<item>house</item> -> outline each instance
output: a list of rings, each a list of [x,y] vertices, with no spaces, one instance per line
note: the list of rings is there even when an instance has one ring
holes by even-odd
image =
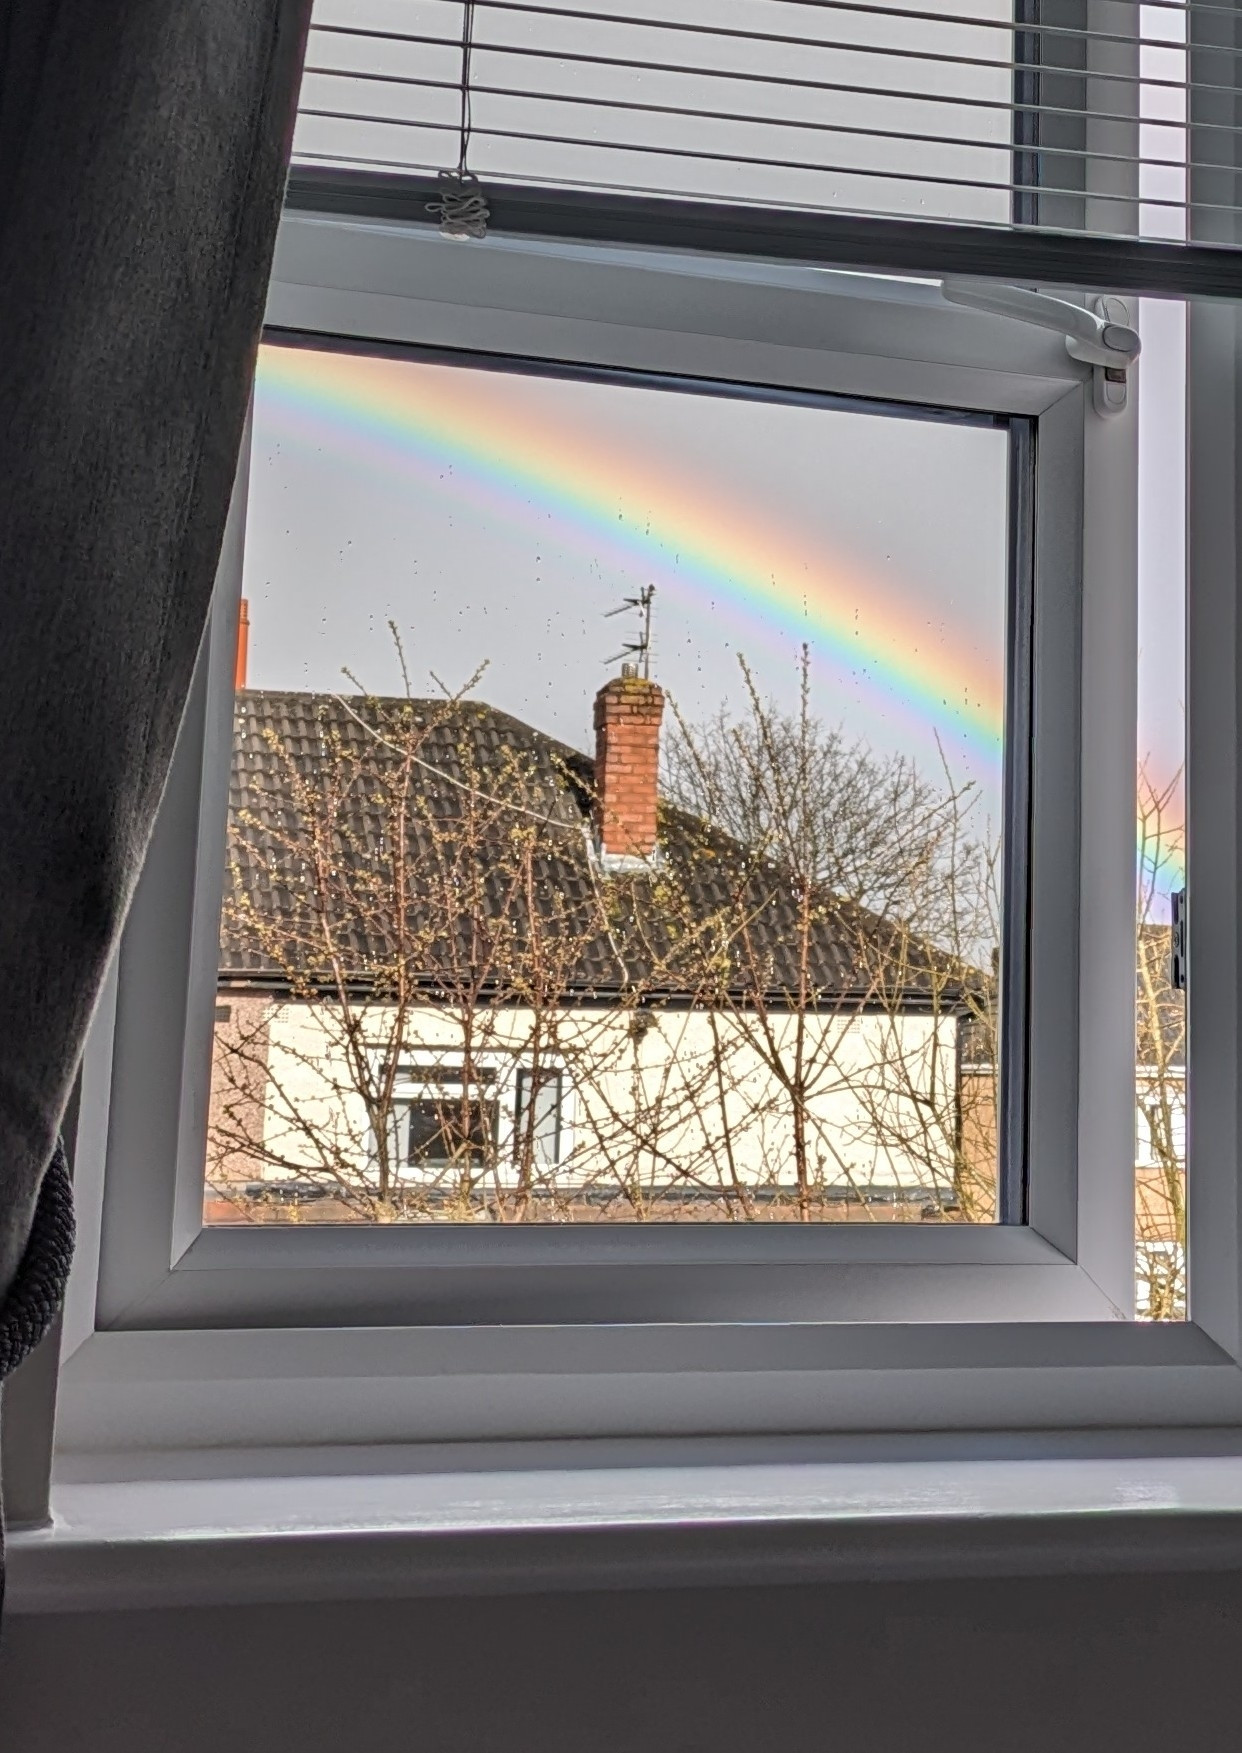
[[[990,1216],[995,1184],[995,1071],[988,982],[766,848],[750,847],[659,796],[662,690],[628,668],[597,695],[595,761],[483,702],[239,690],[236,700],[227,882],[223,916],[209,1144],[210,1209],[321,1217],[396,1215],[449,1218]]]

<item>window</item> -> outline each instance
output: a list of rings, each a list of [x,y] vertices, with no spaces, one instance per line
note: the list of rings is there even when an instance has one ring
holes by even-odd
[[[492,196],[512,222],[465,246],[427,226],[418,178],[298,178],[284,219],[246,469],[242,470],[215,617],[90,1075],[109,1092],[99,1266],[62,1402],[65,1441],[394,1442],[911,1429],[1079,1428],[1237,1419],[1237,573],[1234,383],[1240,348],[1233,306],[1182,293],[1223,289],[1222,260],[1195,242],[1183,264],[1138,246],[997,231],[995,258],[973,234],[624,208],[634,231],[592,243],[580,192],[564,205],[500,178]],[[1171,1181],[1184,1211],[1152,1238],[1135,1288],[1136,1190],[1162,1117],[1144,1122],[1166,1035],[1136,1033],[1136,726],[1153,723],[1149,674],[1154,636],[1184,702],[1186,845],[1195,848],[1190,985],[1180,1061],[1167,1059]],[[860,803],[883,819],[884,785],[905,760],[931,815],[967,781],[994,884],[987,923],[954,938],[876,881],[904,875],[885,843],[853,890],[830,860],[798,865],[816,798],[848,796],[840,770],[814,767],[865,736]],[[1116,273],[1146,347],[1124,409],[1100,413],[1094,368],[1067,350],[1064,332],[963,301],[938,283],[946,263],[1012,267],[1005,280],[1090,302]],[[1160,375],[1162,316],[1185,322],[1185,577],[1155,568],[1143,471],[1175,486],[1183,469],[1141,433],[1142,386]],[[835,645],[810,625],[824,556],[848,549],[860,565]],[[1103,222],[1156,193],[1040,185]],[[378,930],[374,903],[413,845],[422,911],[390,907]],[[925,894],[958,920],[957,854],[924,862]],[[837,786],[778,786],[771,754],[811,752],[812,772],[834,771]],[[669,496],[700,489],[706,560]],[[727,587],[745,561],[757,608],[741,632]],[[840,1080],[824,1092],[788,1076],[809,1054]],[[762,259],[766,224],[815,265]],[[393,1138],[394,1186],[375,1184],[376,1140]],[[362,1077],[385,1085],[385,1111],[355,1101]],[[324,954],[324,925],[347,948],[340,977]],[[325,1387],[322,1407],[284,1390],[291,1380]],[[1229,203],[1203,196],[1213,243]],[[423,837],[393,834],[410,801]],[[250,617],[239,691],[239,600]],[[420,936],[420,957],[394,953],[394,937]]]
[[[460,1166],[474,1167],[485,1163],[495,1146],[499,1118],[497,1102],[486,1079],[455,1084],[450,1081],[424,1082],[420,1093],[398,1098],[398,1136],[403,1144],[399,1159],[403,1166],[429,1177]]]
[[[1187,1126],[1190,1062],[1185,980],[1174,972],[1174,910],[1188,894],[1186,814],[1186,482],[1180,462],[1186,443],[1187,319],[1184,307],[1151,301],[1144,308],[1146,336],[1144,394],[1139,423],[1140,517],[1138,551],[1138,829],[1135,1071],[1137,1292],[1140,1310],[1154,1319],[1184,1319],[1187,1311]]]
[[[1133,1302],[1133,1255],[1122,1215],[1092,1264],[1074,1089],[1122,1087],[1115,1057],[1078,1019],[1083,966],[1124,1032],[1133,1013],[1133,822],[1111,812],[1064,817],[1095,762],[1111,797],[1132,771],[1119,744],[1067,711],[1066,700],[1134,697],[1126,544],[1100,544],[1099,643],[1081,635],[1083,476],[1094,449],[1117,462],[1095,517],[1132,517],[1134,477],[1061,334],[970,310],[926,283],[800,270],[717,282],[679,260],[640,266],[597,250],[464,252],[432,234],[289,220],[257,391],[246,496],[202,687],[193,862],[186,1100],[176,1106],[178,1264],[149,1263],[144,1320],[172,1296],[234,1320],[241,1285],[285,1319],[373,1318],[381,1288],[396,1319],[472,1321],[478,1301],[545,1323],[572,1282],[576,1307],[605,1322],[641,1319],[653,1281],[671,1318],[846,1309],[856,1260],[874,1279],[877,1318],[1094,1317]],[[460,1203],[377,1178],[377,1140],[396,1131],[420,1100],[425,1145],[457,1152]],[[1099,1110],[1090,1194],[1134,1210],[1134,1094]],[[515,1161],[520,1070],[562,1080],[557,1161]],[[412,274],[434,297],[388,308],[381,333],[342,277],[407,286]],[[1100,878],[1109,929],[1080,941],[1076,838]],[[150,1207],[124,1234],[104,1303],[127,1307]],[[412,1087],[410,1067],[461,1066],[451,1093]],[[302,1272],[327,1249],[335,1269],[301,1305]],[[248,674],[238,678],[237,603],[245,588]],[[483,1122],[483,1070],[495,1070],[496,1123]],[[285,514],[295,479],[307,516]],[[390,1158],[409,1172],[409,1133]],[[909,858],[911,822],[930,829]],[[400,864],[406,905],[389,902]]]
[[[1022,1208],[1024,1141],[1000,1136],[998,1090],[1025,1072],[1001,1063],[1001,987],[1015,976],[1009,1038],[1020,1042],[1022,908],[1006,928],[1003,894],[1022,895],[1021,845],[1007,863],[1003,824],[1028,809],[1027,751],[1005,734],[1031,704],[1018,650],[1030,613],[1029,422],[634,373],[540,374],[530,362],[284,346],[265,348],[258,371],[244,575],[246,645],[235,712],[218,989],[251,1019],[215,1030],[207,1156],[208,1219],[297,1219],[300,1198],[341,1220],[497,1217],[505,1221],[1015,1221]],[[509,1083],[502,1127],[493,1064],[523,1059],[539,1095],[516,1184]],[[450,1087],[414,1096],[401,1056],[438,1043],[457,1056]],[[547,1155],[557,1124],[553,1060],[579,1115],[571,1145]]]

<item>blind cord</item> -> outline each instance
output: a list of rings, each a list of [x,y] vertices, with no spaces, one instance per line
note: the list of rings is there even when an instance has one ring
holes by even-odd
[[[486,236],[489,210],[478,178],[468,169],[468,157],[472,128],[471,64],[473,49],[475,0],[464,0],[460,68],[459,154],[456,170],[441,171],[438,176],[439,198],[428,204],[428,211],[438,216],[442,235],[458,240],[481,239]]]

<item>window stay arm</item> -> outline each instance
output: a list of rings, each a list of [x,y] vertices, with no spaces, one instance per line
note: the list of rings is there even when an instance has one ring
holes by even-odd
[[[1094,299],[1092,309],[1033,289],[953,276],[940,281],[941,294],[947,302],[1049,329],[1064,335],[1069,356],[1092,368],[1094,408],[1105,418],[1123,412],[1127,404],[1128,370],[1138,359],[1142,343],[1136,330],[1128,324],[1128,311],[1122,300],[1112,296]]]

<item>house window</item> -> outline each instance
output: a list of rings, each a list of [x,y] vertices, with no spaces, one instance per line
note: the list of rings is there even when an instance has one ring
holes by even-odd
[[[219,1197],[223,1179],[328,1188],[344,1219],[416,1221],[433,1207],[398,1191],[403,1177],[454,1189],[456,1215],[531,1222],[990,1223],[1021,1215],[1025,1167],[1020,1115],[1024,1041],[1023,892],[1030,747],[1008,731],[1029,709],[1031,428],[1021,417],[599,371],[570,374],[394,350],[379,354],[272,338],[259,361],[244,574],[249,664],[235,702],[219,978],[263,998],[262,1034],[216,1032],[208,1154],[211,1212],[232,1217],[246,1199]],[[379,1071],[412,1035],[466,1064],[522,1065],[504,1095],[465,1083],[412,1094]],[[366,1145],[403,1128],[399,1167]],[[254,1215],[283,1222],[291,1204],[264,1198]],[[570,1140],[560,1118],[569,1087],[577,1116]]]
[[[1187,311],[1178,302],[1144,302],[1145,376],[1138,430],[1137,707],[1135,1081],[1135,1219],[1138,1308],[1151,1319],[1185,1319],[1187,1307],[1187,1087],[1190,1056],[1187,999],[1181,970],[1174,967],[1173,922],[1177,898],[1188,891],[1186,784],[1186,533]]]
[[[183,1384],[208,1371],[212,1441],[305,1442],[308,1422],[254,1387],[308,1367],[340,1383],[340,1439],[412,1442],[533,1436],[1237,1424],[1237,1138],[1237,314],[1229,301],[1234,191],[1212,152],[1231,50],[1195,46],[1201,138],[1178,163],[1178,123],[1135,107],[1176,102],[1177,56],[1135,50],[1130,72],[1094,32],[1065,101],[1027,44],[1018,97],[1021,169],[1011,228],[977,235],[849,217],[875,208],[832,146],[811,209],[775,162],[757,208],[687,209],[589,191],[618,144],[575,146],[574,189],[527,189],[479,158],[492,232],[464,244],[441,235],[427,209],[443,192],[411,166],[458,162],[461,141],[436,127],[442,161],[395,117],[348,137],[359,80],[313,96],[282,227],[248,451],[205,652],[118,967],[115,1048],[103,1025],[87,1072],[108,1103],[83,1136],[109,1142],[98,1274],[79,1300],[89,1360],[62,1404],[99,1449],[118,1449],[131,1418],[169,1450],[208,1426]],[[1166,1003],[1167,880],[1141,915],[1157,1029],[1136,1027],[1136,754],[1163,785],[1176,776],[1182,711],[1194,871],[1191,992]],[[446,1065],[497,1067],[495,1130],[474,1085],[458,1135],[459,1203],[412,1199],[408,1132],[381,1187],[373,1142],[412,1101],[439,1109],[447,1092],[407,1078],[409,1041]],[[1052,330],[1012,315],[1019,286],[1084,303],[1116,273],[1143,338],[1140,390],[1106,418],[1116,387]],[[1188,1123],[1173,1126],[1136,1297],[1136,1189],[1161,1130],[1135,1120],[1161,1056],[1166,1094],[1183,1075]],[[515,1153],[520,1109],[544,1135],[542,1069],[562,1077],[556,1161]],[[1002,310],[954,302],[936,281],[950,268],[1004,277]],[[736,163],[695,156],[703,177],[652,186],[743,201]],[[1189,193],[1191,249],[1147,247],[1139,233]],[[949,824],[940,852],[906,860],[914,821]],[[251,617],[250,673],[234,697],[238,598]],[[1004,54],[996,154],[1010,165],[1011,65]],[[1105,154],[1092,145],[1101,78],[1116,106]],[[1193,1318],[1154,1332],[1128,1317],[1182,1315],[1189,1262]],[[316,1224],[307,1188],[332,1188],[341,1220]],[[940,150],[917,138],[915,164],[938,178]],[[478,150],[508,151],[480,109]],[[246,1207],[248,1185],[293,1190]],[[211,1037],[217,990],[234,1013]],[[1176,359],[1158,327],[1186,327]]]
[[[391,1176],[389,1200],[397,1216],[475,1216],[487,1201],[510,1200],[521,1210],[523,1201],[555,1200],[556,1188],[548,1179],[559,1163],[565,1126],[565,1081],[561,1070],[544,1065],[467,1065],[458,1057],[440,1055],[435,1062],[416,1062],[402,1068],[395,1101],[388,1164],[372,1158],[371,1173]]]
[[[402,1103],[398,1119],[404,1136],[403,1162],[413,1170],[434,1171],[463,1166],[472,1168],[485,1164],[496,1145],[499,1115],[493,1077],[462,1081],[460,1068],[456,1075],[426,1076],[423,1093]]]

